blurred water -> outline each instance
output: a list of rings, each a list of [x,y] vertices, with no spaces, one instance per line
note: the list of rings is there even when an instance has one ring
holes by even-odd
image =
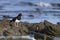
[[[59,13],[60,9],[58,12],[54,12],[55,11],[51,8],[54,8],[51,6],[47,7],[41,6],[43,7],[37,6],[32,6],[28,4],[29,2],[34,4],[39,3],[41,3],[39,2],[43,0],[24,0],[26,1],[22,0],[0,0],[0,15],[6,15],[13,16],[13,17],[17,16],[19,12],[22,12],[23,16],[22,15],[22,20],[20,21],[23,21],[24,23],[24,21],[32,23],[39,22],[46,20],[47,20],[55,24],[58,22],[60,22],[60,17],[59,19],[60,15],[60,11]],[[29,17],[29,15],[33,15],[33,17]],[[40,9],[36,11],[36,8]],[[53,10],[53,12],[48,12],[50,11]],[[57,10],[56,9],[56,11],[57,11]]]
[[[19,38],[23,38],[21,39],[25,38],[24,39],[34,40],[34,37],[32,36],[26,35],[28,36],[0,36],[0,38],[12,38],[14,39]],[[55,37],[54,40],[60,40],[60,37]]]
[[[55,37],[54,40],[60,40],[60,37]]]

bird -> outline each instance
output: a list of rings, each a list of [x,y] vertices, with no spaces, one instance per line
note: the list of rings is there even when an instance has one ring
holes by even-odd
[[[18,27],[18,25],[21,19],[22,13],[19,13],[18,16],[14,17],[11,21],[10,19],[10,23],[9,21],[10,25],[14,25],[14,26]],[[10,24],[13,22],[15,24]]]

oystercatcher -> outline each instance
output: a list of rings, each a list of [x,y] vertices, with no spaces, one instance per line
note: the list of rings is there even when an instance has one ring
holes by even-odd
[[[12,22],[15,23],[11,25],[13,25],[17,27],[18,27],[18,25],[21,19],[22,13],[19,13],[18,16],[13,18],[10,22],[11,24]]]

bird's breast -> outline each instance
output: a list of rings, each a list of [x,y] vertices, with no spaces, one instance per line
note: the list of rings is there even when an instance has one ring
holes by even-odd
[[[20,20],[16,19],[15,22],[20,22]]]

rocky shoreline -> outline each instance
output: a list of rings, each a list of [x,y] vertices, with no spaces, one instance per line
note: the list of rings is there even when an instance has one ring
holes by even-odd
[[[31,27],[32,29],[30,30],[35,29],[37,28],[35,27],[39,27],[40,29],[38,30],[42,30],[45,25],[44,26],[44,22],[45,22],[48,27],[49,25],[56,29],[58,28],[56,27],[60,25],[58,24],[53,24],[45,20],[46,21],[38,23],[33,23],[23,22],[19,23],[19,27],[15,27],[13,23],[11,24],[14,26],[10,26],[9,20],[0,20],[0,36],[4,36],[3,35],[4,30],[8,36],[13,35],[13,36],[18,35],[22,35],[20,34],[25,35],[29,33],[27,33]]]
[[[59,28],[60,24],[59,22],[56,24],[51,23],[46,20],[43,21],[45,22],[36,23],[34,23],[22,22],[19,23],[19,27],[15,27],[13,23],[12,22],[13,26],[10,26],[9,20],[0,20],[0,36],[18,36],[25,35],[34,34],[30,32],[32,31],[36,31],[37,29],[36,30],[37,26],[39,29],[37,30],[42,30],[43,28],[46,32],[45,27],[46,26],[51,26],[54,30],[55,28],[55,34],[54,32],[55,36],[59,36],[60,35],[59,30],[60,32],[60,26]],[[45,23],[45,26],[44,24]]]

